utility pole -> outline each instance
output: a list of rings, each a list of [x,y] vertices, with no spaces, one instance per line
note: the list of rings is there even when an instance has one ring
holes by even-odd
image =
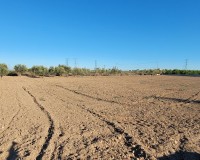
[[[118,69],[119,63],[116,63],[115,65],[115,69]]]
[[[77,58],[74,58],[74,67],[77,68]]]
[[[187,70],[188,66],[188,59],[186,59],[185,62],[185,70]]]
[[[97,68],[97,60],[95,60],[95,71]]]
[[[70,59],[66,58],[66,66],[69,66],[69,60]]]
[[[159,69],[159,63],[157,62],[156,61],[157,69]]]

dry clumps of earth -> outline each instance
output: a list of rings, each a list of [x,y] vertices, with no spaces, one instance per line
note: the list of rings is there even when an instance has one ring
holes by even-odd
[[[0,159],[4,160],[28,160],[39,159],[50,160],[97,159],[120,159],[143,160],[200,160],[200,77],[160,76],[113,76],[103,77],[99,76],[95,77],[61,77],[31,78],[23,77],[3,77],[0,81]]]

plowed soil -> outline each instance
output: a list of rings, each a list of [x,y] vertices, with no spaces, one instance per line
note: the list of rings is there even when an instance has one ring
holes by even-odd
[[[40,78],[16,77],[4,77],[0,81],[0,159],[14,160],[15,159],[32,160],[36,159],[53,160],[90,159],[126,159],[151,160],[155,159],[166,160],[170,159],[177,160],[200,160],[200,77],[157,76],[117,76],[115,77],[62,77]]]

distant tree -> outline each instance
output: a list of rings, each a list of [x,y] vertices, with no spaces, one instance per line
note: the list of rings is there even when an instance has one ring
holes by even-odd
[[[6,75],[7,75],[8,71],[8,68],[6,64],[0,64],[0,74],[1,78]]]
[[[31,72],[32,72],[36,75],[40,76],[44,76],[47,75],[48,71],[48,69],[46,67],[42,66],[34,66],[31,68]]]
[[[152,75],[162,74],[162,70],[158,69],[154,69],[152,72]]]
[[[88,76],[91,75],[91,70],[86,68],[82,68],[82,71],[84,76]]]
[[[43,66],[40,66],[40,71],[42,76],[44,76],[48,74],[48,68]]]
[[[88,74],[89,70],[81,68],[75,68],[72,70],[72,74],[75,76],[78,75],[83,76]]]
[[[165,69],[164,74],[168,75],[172,74],[172,70],[166,70]]]
[[[55,67],[51,66],[52,67],[49,67],[48,71],[50,75],[55,75],[56,74],[55,71]]]
[[[27,71],[28,70],[26,66],[27,65],[17,64],[19,65],[15,65],[14,68],[17,73],[21,75]]]
[[[120,70],[115,67],[114,67],[110,70],[110,74],[117,74],[121,73],[121,70]]]
[[[180,70],[176,69],[174,69],[173,71],[172,69],[172,74],[176,74],[174,75],[180,74]]]
[[[65,72],[65,74],[70,74],[71,72],[71,67],[64,65],[60,65],[57,67],[61,67],[64,68]]]
[[[56,76],[62,76],[65,72],[65,68],[61,66],[57,66],[59,67],[55,67],[55,72]]]

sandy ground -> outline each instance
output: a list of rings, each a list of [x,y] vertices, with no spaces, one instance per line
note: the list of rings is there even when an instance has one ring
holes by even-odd
[[[31,160],[36,159],[52,160],[91,159],[130,159],[147,160],[151,159],[168,160],[200,160],[200,77],[151,76],[123,76],[121,77],[63,77],[41,78],[15,77],[4,77],[0,82],[0,159],[14,160],[15,159]]]

